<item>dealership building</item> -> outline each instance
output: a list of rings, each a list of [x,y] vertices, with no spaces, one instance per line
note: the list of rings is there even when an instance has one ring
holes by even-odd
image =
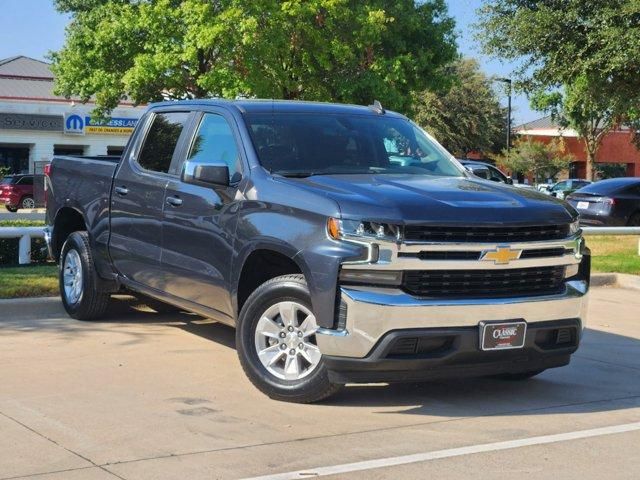
[[[91,102],[84,104],[77,99],[60,97],[53,94],[54,78],[48,63],[22,56],[0,60],[0,167],[8,167],[10,173],[31,173],[40,174],[45,164],[51,161],[53,155],[116,155],[121,154],[133,129],[144,111],[144,107],[135,107],[131,104],[123,103],[113,110],[111,119],[107,122],[97,122],[89,116],[93,106]]]

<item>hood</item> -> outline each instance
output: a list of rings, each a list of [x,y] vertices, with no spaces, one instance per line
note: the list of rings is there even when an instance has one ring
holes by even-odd
[[[462,177],[431,177],[419,175],[386,175],[364,174],[360,175],[323,175],[304,178],[282,178],[278,180],[331,198],[337,203],[344,218],[385,221],[400,224],[494,224],[552,224],[569,223],[577,217],[577,213],[567,204],[553,197],[542,194],[534,190],[521,189],[498,183]]]

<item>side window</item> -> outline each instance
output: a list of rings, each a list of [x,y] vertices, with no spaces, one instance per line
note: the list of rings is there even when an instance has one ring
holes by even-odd
[[[168,173],[171,165],[171,161],[180,135],[189,115],[187,112],[168,112],[155,114],[139,155],[137,161],[144,169],[157,172]]]
[[[187,159],[193,161],[206,164],[208,163],[221,162],[226,163],[229,168],[229,178],[232,183],[240,180],[241,173],[240,158],[234,136],[231,128],[225,118],[220,115],[207,113],[203,116],[192,144]]]
[[[491,174],[491,178],[490,179],[497,182],[506,183],[506,178],[499,170],[494,167],[488,167],[488,168]]]
[[[568,183],[566,180],[555,185],[552,189],[554,191],[561,191],[567,188]]]

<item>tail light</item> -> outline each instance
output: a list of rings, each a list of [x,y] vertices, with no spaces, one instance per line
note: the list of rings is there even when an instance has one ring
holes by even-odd
[[[51,163],[48,163],[44,166],[43,171],[45,176],[49,177],[51,173],[51,169],[52,165]]]
[[[616,202],[614,198],[606,198],[602,199],[602,201],[603,204],[611,207],[615,205]]]

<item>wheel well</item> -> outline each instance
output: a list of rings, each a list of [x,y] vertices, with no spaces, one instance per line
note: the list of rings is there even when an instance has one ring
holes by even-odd
[[[241,274],[239,279],[237,297],[238,313],[241,311],[242,307],[247,299],[255,289],[265,282],[271,279],[283,275],[290,274],[303,273],[297,263],[287,256],[278,252],[271,250],[261,249],[251,253],[244,263]]]
[[[54,225],[52,244],[54,256],[57,259],[64,244],[70,234],[76,231],[81,231],[86,230],[86,225],[81,214],[74,209],[65,207],[59,211],[56,217]]]

